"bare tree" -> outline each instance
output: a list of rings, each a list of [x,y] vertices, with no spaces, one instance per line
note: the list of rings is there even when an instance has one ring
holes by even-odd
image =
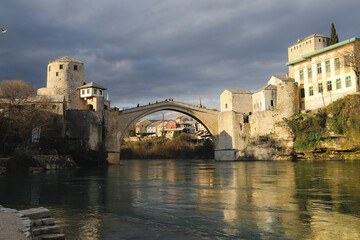
[[[2,97],[9,100],[11,105],[12,104],[21,103],[29,97],[35,95],[35,92],[36,88],[30,84],[21,80],[3,80],[0,85],[1,90],[2,94]]]
[[[48,123],[52,113],[42,110],[47,103],[46,99],[42,99],[41,103],[34,103],[28,99],[34,99],[35,91],[35,87],[28,83],[21,80],[5,80],[0,83],[2,95],[1,98],[1,120],[2,118],[0,131],[1,140],[4,144],[11,141],[27,145],[30,141],[33,129],[44,126]]]
[[[354,72],[356,76],[356,81],[358,89],[356,90],[359,90],[360,81],[359,83],[360,77],[360,42],[356,41],[355,41],[352,46],[351,50],[349,50],[345,51],[344,56],[344,63],[345,67],[350,67]]]

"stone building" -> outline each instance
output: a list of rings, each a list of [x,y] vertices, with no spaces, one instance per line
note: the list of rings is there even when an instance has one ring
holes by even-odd
[[[245,89],[225,89],[220,96],[221,112],[227,111],[231,111],[240,112],[246,114],[248,114],[253,111],[252,106],[252,95],[250,91]]]
[[[38,95],[52,96],[59,95],[65,97],[66,105],[67,109],[86,109],[85,102],[81,101],[78,88],[84,84],[83,73],[84,75],[84,68],[83,63],[70,57],[64,56],[54,61],[50,61],[47,68],[47,84],[46,88],[42,88],[38,89],[37,94]]]
[[[289,72],[294,78],[300,87],[301,95],[301,110],[311,110],[327,106],[334,101],[347,95],[353,93],[358,92],[360,84],[355,73],[352,68],[352,59],[359,54],[360,46],[360,38],[354,38],[329,46],[326,37],[315,34],[305,39],[299,43],[293,45],[288,48],[289,56],[289,62],[286,63],[289,67]],[[300,48],[300,46],[306,46],[307,42],[319,44],[314,48],[308,48],[306,52],[304,47]]]
[[[136,135],[136,136],[141,137],[142,137],[146,135],[147,135],[147,131],[146,129],[152,122],[149,120],[146,119],[142,120],[136,123],[135,129]]]
[[[99,149],[103,143],[104,127],[104,109],[110,108],[110,103],[109,99],[104,100],[104,94],[105,88],[93,82],[84,85],[84,64],[75,59],[65,56],[54,61],[50,61],[47,67],[47,83],[46,88],[42,88],[38,89],[36,98],[39,105],[41,101],[46,102],[50,99],[50,105],[52,109],[48,110],[63,116],[64,131],[61,137],[65,137],[69,139],[77,140],[86,143],[88,148],[95,150]]]

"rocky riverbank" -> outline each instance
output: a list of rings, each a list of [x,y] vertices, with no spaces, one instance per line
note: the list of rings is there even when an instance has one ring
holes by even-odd
[[[22,154],[13,157],[5,158],[0,158],[0,174],[13,173],[41,172],[42,171],[58,169],[67,169],[76,167],[77,165],[70,155],[51,154],[43,155],[45,154],[38,155],[34,155],[30,156],[28,155]]]
[[[54,219],[50,215],[50,211],[43,207],[17,211],[16,209],[5,208],[0,205],[0,239],[13,240],[39,240],[43,239],[52,240],[65,240],[65,235],[60,233],[60,229],[55,223]]]

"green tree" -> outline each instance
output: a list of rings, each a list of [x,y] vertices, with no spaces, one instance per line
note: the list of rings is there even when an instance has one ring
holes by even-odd
[[[339,42],[338,35],[336,32],[336,30],[334,26],[334,23],[332,23],[331,28],[331,32],[329,45],[331,45],[335,44]]]

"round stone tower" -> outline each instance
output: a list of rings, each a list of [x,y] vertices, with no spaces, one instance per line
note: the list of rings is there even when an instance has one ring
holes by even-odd
[[[283,81],[277,85],[277,110],[278,110],[281,117],[285,117],[287,118],[295,114],[299,114],[299,89],[297,85],[298,84],[293,81]]]
[[[84,73],[83,63],[70,57],[65,56],[53,61],[49,62],[47,69],[47,87],[38,90],[38,95],[61,95],[65,96],[66,101],[67,105],[67,109],[83,109],[83,104],[81,100],[79,95],[79,91],[77,88],[83,85],[83,71]]]

